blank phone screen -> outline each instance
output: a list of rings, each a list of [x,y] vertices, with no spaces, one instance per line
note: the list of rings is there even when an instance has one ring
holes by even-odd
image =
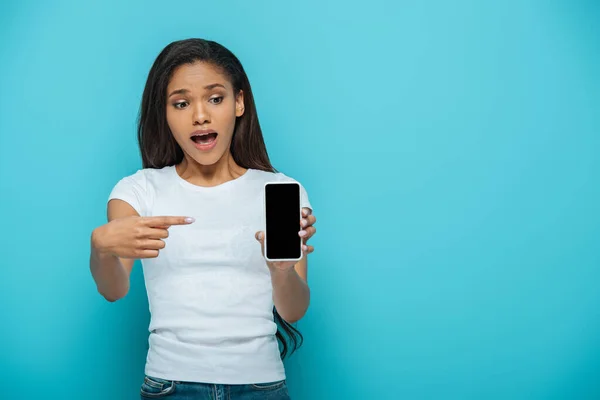
[[[275,184],[267,184],[265,188],[266,234],[266,256],[270,259],[297,259],[301,257],[301,238],[297,235],[301,229],[300,222],[301,218],[300,203],[300,186],[296,183],[279,183]]]

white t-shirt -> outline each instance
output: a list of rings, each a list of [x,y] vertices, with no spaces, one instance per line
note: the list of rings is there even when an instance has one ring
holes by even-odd
[[[142,216],[191,216],[197,220],[192,224],[170,227],[166,245],[157,258],[141,260],[151,315],[149,345],[145,370],[146,374],[164,379],[219,384],[242,384],[270,382],[286,379],[276,336],[277,327],[273,319],[273,303],[270,273],[255,235],[256,231],[264,231],[264,183],[268,181],[297,181],[283,174],[251,169],[238,178],[214,187],[203,187],[192,184],[179,176],[174,166],[158,169],[142,169],[118,182],[108,198],[125,200]],[[312,208],[305,190],[301,184],[301,206]]]

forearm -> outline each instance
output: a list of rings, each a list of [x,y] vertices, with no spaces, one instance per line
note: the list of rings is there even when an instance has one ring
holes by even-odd
[[[307,283],[299,276],[294,268],[287,271],[271,270],[271,278],[273,289],[273,298],[275,306],[280,316],[289,323],[295,322],[301,319],[305,314],[308,308],[310,300],[310,290]]]
[[[129,289],[129,277],[119,258],[111,254],[104,253],[99,251],[92,238],[90,261],[90,269],[97,286],[98,292],[104,296],[109,301],[115,301],[125,296]]]

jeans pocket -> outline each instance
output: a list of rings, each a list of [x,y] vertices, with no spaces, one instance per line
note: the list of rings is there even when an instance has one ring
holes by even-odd
[[[250,387],[256,390],[269,391],[277,390],[283,388],[286,384],[286,380],[282,380],[280,381],[264,383],[251,384]]]
[[[176,387],[175,382],[158,378],[147,376],[145,376],[140,391],[142,397],[153,398],[159,398],[168,396],[174,392]]]

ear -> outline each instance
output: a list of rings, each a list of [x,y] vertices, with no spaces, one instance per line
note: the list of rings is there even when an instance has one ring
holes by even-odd
[[[244,113],[245,110],[244,105],[244,94],[242,90],[240,90],[238,94],[236,96],[236,117],[241,117]]]

